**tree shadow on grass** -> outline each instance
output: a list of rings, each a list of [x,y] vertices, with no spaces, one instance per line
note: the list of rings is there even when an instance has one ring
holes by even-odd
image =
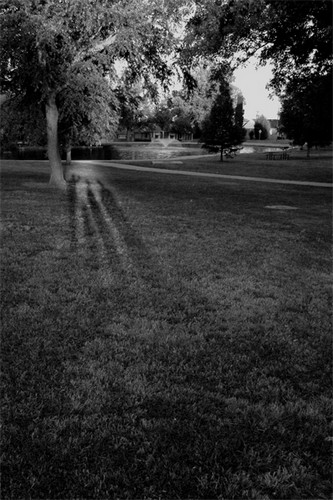
[[[137,267],[133,257],[136,251],[147,255],[147,250],[144,246],[142,241],[137,235],[111,191],[105,188],[102,183],[72,175],[68,189],[68,210],[70,219],[71,243],[73,251],[82,251],[85,255],[87,260],[102,273],[112,271],[116,274],[121,271],[130,280],[133,273],[137,278]]]
[[[255,477],[287,468],[286,478],[278,476],[279,484],[305,481],[307,491],[311,491],[311,477],[318,477],[315,467],[296,467],[299,446],[318,455],[318,464],[324,455],[320,431],[307,432],[302,410],[294,401],[293,389],[287,378],[293,379],[297,352],[294,340],[260,330],[229,332],[221,310],[198,290],[187,287],[176,274],[167,274],[158,256],[154,256],[129,220],[112,187],[74,176],[68,190],[68,210],[70,221],[73,260],[82,260],[85,267],[75,283],[78,294],[82,287],[86,287],[81,315],[73,327],[53,317],[43,344],[43,325],[32,333],[22,320],[12,354],[17,364],[14,395],[18,410],[14,416],[7,445],[8,460],[3,489],[4,497],[61,498],[242,498],[261,484]],[[29,351],[26,363],[20,361],[23,338]],[[279,489],[280,498],[292,498],[297,489],[284,492]],[[276,488],[267,488],[255,496],[275,495]],[[278,375],[277,368],[288,373],[285,380]],[[102,277],[109,273],[110,281],[103,282]],[[310,450],[317,440],[322,446]],[[76,309],[69,304],[67,314]],[[269,365],[263,361],[268,352]],[[307,351],[306,359],[313,358]],[[79,294],[75,306],[81,301]],[[317,425],[322,426],[319,415]],[[281,414],[287,423],[281,422]]]
[[[131,297],[135,304],[132,315],[143,316],[145,310],[154,319],[164,320],[173,325],[180,323],[185,324],[188,329],[198,315],[203,315],[207,312],[211,322],[213,314],[217,312],[217,308],[204,296],[197,290],[190,289],[183,284],[177,275],[167,273],[158,257],[152,255],[123,209],[115,189],[102,183],[72,176],[68,196],[68,208],[70,216],[71,238],[73,249],[80,249],[80,238],[78,238],[78,221],[81,217],[84,244],[87,254],[87,259],[96,264],[101,273],[113,272],[122,276],[124,286],[131,289]]]

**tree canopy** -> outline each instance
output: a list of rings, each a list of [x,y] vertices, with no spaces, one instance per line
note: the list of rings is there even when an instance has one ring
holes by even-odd
[[[188,23],[186,36],[184,42],[183,59],[189,68],[202,58],[227,63],[234,69],[255,54],[260,63],[264,64],[268,61],[273,62],[273,78],[270,85],[283,101],[283,118],[285,130],[294,139],[300,142],[303,138],[306,130],[307,142],[319,140],[318,136],[326,137],[331,127],[321,125],[332,121],[332,107],[327,105],[328,101],[326,92],[318,92],[318,88],[327,88],[327,82],[332,70],[332,0],[299,0],[295,1],[281,0],[219,0],[209,1],[195,0],[195,11]],[[316,109],[321,111],[321,121]]]
[[[270,124],[266,117],[262,115],[256,117],[254,125],[254,135],[255,139],[266,140],[269,136],[270,128]]]
[[[186,81],[192,84],[192,95],[187,101],[189,108],[187,114],[181,109],[174,120],[174,126],[179,130],[188,130],[190,125],[200,128],[207,113],[216,98],[218,89],[201,88],[199,72],[192,71],[199,61],[221,61],[232,69],[256,53],[261,62],[274,61],[272,86],[284,101],[284,119],[287,124],[286,111],[293,109],[288,103],[288,93],[297,99],[303,99],[296,91],[298,81],[303,89],[314,81],[319,89],[319,80],[330,74],[332,63],[332,0],[307,1],[266,0],[2,0],[0,4],[0,50],[1,92],[10,97],[5,105],[9,113],[22,119],[18,133],[28,130],[29,120],[35,124],[34,132],[47,137],[52,183],[65,185],[59,151],[59,141],[68,149],[73,142],[96,142],[102,136],[111,132],[117,126],[120,113],[127,124],[141,118],[136,113],[137,98],[129,92],[120,91],[116,65],[121,60],[125,66],[121,84],[129,89],[140,79],[146,90],[156,96],[156,81],[167,87],[177,58],[177,64],[182,69]],[[322,94],[312,94],[310,88],[301,95],[322,101]],[[240,125],[242,109],[239,108],[238,121]],[[41,122],[45,127],[45,134],[42,130]],[[196,78],[198,87],[193,87]]]
[[[311,75],[311,77],[301,77],[293,79],[288,83],[285,96],[282,100],[282,107],[280,119],[282,132],[296,144],[301,145],[307,143],[308,155],[312,146],[323,146],[329,144],[332,140],[332,71],[325,75]]]
[[[237,106],[234,110],[231,94],[230,85],[228,79],[225,75],[220,75],[220,82],[219,91],[214,100],[210,113],[208,114],[203,122],[202,129],[202,140],[206,148],[220,148],[221,157],[220,156],[222,162],[224,149],[228,148],[231,146],[239,144],[243,139],[242,130],[238,127],[240,126]]]
[[[9,94],[12,101],[19,98],[22,105],[33,105],[45,111],[47,125],[48,153],[51,166],[51,182],[60,185],[64,183],[59,152],[58,125],[61,133],[67,138],[81,136],[93,137],[109,129],[115,117],[117,103],[112,82],[115,75],[115,63],[119,60],[125,61],[127,82],[131,83],[142,77],[147,87],[153,87],[156,79],[167,83],[172,71],[167,56],[174,50],[176,37],[176,26],[183,3],[178,0],[162,2],[155,0],[50,0],[7,0],[0,4],[1,91]]]
[[[287,82],[292,76],[317,73],[322,74],[327,73],[332,64],[332,0],[318,0],[314,1],[304,0],[293,1],[283,0],[225,0],[205,1],[195,0],[196,8],[194,14],[188,23],[183,55],[185,61],[196,61],[198,57],[227,59],[234,67],[245,61],[253,55],[257,56],[262,64],[269,60],[274,62],[272,86],[276,92],[283,92]]]

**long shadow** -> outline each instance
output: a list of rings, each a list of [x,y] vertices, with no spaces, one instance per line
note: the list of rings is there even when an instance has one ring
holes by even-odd
[[[120,244],[114,239],[122,240],[123,245],[127,250],[131,260],[138,261],[140,256],[145,256],[147,263],[151,264],[151,259],[148,250],[121,207],[119,205],[113,193],[108,189],[99,181],[96,183],[79,176],[72,175],[69,181],[67,193],[68,209],[70,218],[71,238],[73,250],[77,250],[79,246],[77,239],[77,225],[78,211],[82,216],[84,231],[83,235],[89,242],[90,254],[96,257],[97,245],[96,237],[99,237],[108,251],[112,253],[112,259],[109,259],[111,264],[117,254],[117,243]],[[78,193],[78,186],[81,182],[81,188],[86,191],[80,200]]]
[[[152,363],[149,374],[152,379],[149,385],[158,387],[158,391],[146,394],[140,404],[140,410],[146,419],[155,423],[151,431],[146,432],[152,444],[148,445],[149,450],[166,458],[166,470],[163,469],[163,461],[156,460],[156,473],[166,479],[173,467],[173,461],[191,462],[191,456],[203,435],[211,448],[207,452],[208,468],[213,465],[208,453],[216,453],[216,460],[223,462],[224,447],[215,452],[214,443],[210,433],[218,434],[213,425],[202,428],[199,439],[197,431],[205,412],[220,411],[221,402],[212,390],[218,383],[219,358],[215,353],[226,350],[228,339],[223,336],[224,327],[218,307],[198,290],[186,286],[175,274],[170,277],[164,269],[161,261],[150,252],[118,201],[115,191],[101,183],[84,180],[87,207],[81,207],[85,222],[84,229],[86,237],[92,239],[101,238],[107,250],[117,252],[116,243],[108,219],[110,219],[128,253],[136,273],[141,279],[141,284],[135,295],[127,294],[131,302],[126,309],[126,319],[133,320],[133,326],[140,325],[140,317],[159,324],[168,323],[168,334],[175,335],[175,343],[165,344],[163,337],[160,344],[137,338],[133,340],[143,353],[143,359],[147,366]],[[124,382],[117,410],[120,414],[126,415],[126,405],[131,405],[133,397]],[[179,373],[175,375],[169,365],[170,348],[176,348],[179,353]],[[130,287],[134,271],[130,270],[122,283],[125,288]],[[91,443],[97,458],[100,454],[100,444],[97,438]],[[129,464],[135,464],[136,452],[129,452]],[[188,336],[198,336],[200,342],[192,344],[188,341]],[[163,374],[155,373],[154,362],[156,358]],[[96,241],[95,246],[91,245],[90,257],[94,259],[94,252],[98,246]],[[73,194],[68,204],[80,203]],[[216,367],[216,376],[211,375],[211,363]],[[75,207],[69,206],[71,217],[75,217]],[[133,353],[129,347],[128,360],[133,359]],[[169,442],[175,443],[170,453]],[[76,178],[73,183],[82,182],[82,179]],[[200,464],[201,456],[195,460]],[[193,475],[188,479],[189,487]],[[118,254],[118,261],[121,265],[121,258]],[[181,392],[177,396],[177,386]],[[193,489],[193,497],[197,492]],[[114,260],[109,264],[114,266]]]
[[[212,324],[212,316],[218,312],[217,307],[205,296],[198,291],[187,287],[177,276],[168,274],[159,258],[151,253],[121,207],[117,202],[112,192],[101,183],[103,203],[112,214],[130,252],[135,268],[146,285],[145,290],[141,290],[143,314],[154,314],[154,319],[162,320],[174,327],[182,325],[190,333],[197,334],[195,323],[198,316],[201,321],[206,317],[206,325]]]
[[[168,276],[157,256],[152,255],[126,214],[118,202],[114,193],[100,181],[95,183],[88,179],[84,179],[84,185],[86,192],[86,204],[81,205],[81,210],[84,223],[84,235],[87,241],[87,251],[90,259],[96,260],[96,255],[99,250],[97,238],[101,240],[106,251],[106,263],[112,271],[119,272],[122,268],[124,285],[131,287],[135,281],[140,289],[133,299],[138,302],[134,310],[141,306],[143,315],[145,310],[155,311],[155,319],[165,320],[175,326],[180,323],[194,331],[193,326],[197,314],[203,315],[207,314],[207,321],[212,322],[212,314],[217,313],[217,307],[201,294],[185,286],[176,277]],[[76,192],[76,186],[83,180],[78,176],[72,176],[70,184],[68,200],[73,239],[75,240],[76,209],[79,202]]]
[[[70,247],[72,251],[76,251],[77,249],[76,223],[76,209],[77,199],[76,188],[76,184],[81,178],[73,175],[67,184],[67,202],[69,215],[70,239]]]
[[[119,250],[126,250],[132,266],[120,281],[122,287],[129,288],[135,272],[141,279],[144,289],[136,288],[136,295],[126,295],[131,301],[125,312],[134,320],[141,315],[148,319],[169,323],[170,328],[165,330],[169,335],[182,329],[179,340],[163,342],[163,330],[157,342],[137,338],[121,345],[125,352],[126,362],[136,365],[141,359],[148,389],[139,397],[128,388],[130,381],[119,374],[119,387],[107,386],[114,396],[101,403],[101,409],[90,415],[84,407],[73,414],[66,414],[67,423],[57,435],[61,445],[50,444],[41,450],[41,441],[31,431],[38,423],[42,437],[46,426],[38,413],[31,428],[29,420],[23,422],[26,436],[23,451],[16,445],[17,456],[24,458],[26,466],[22,475],[22,459],[17,460],[14,472],[30,493],[32,488],[25,476],[29,478],[31,457],[40,465],[45,462],[52,473],[41,475],[42,486],[33,492],[35,497],[70,497],[82,496],[97,497],[92,482],[89,490],[84,482],[88,475],[102,481],[108,476],[110,490],[100,492],[99,497],[116,497],[111,486],[120,478],[133,486],[127,488],[127,497],[138,498],[147,496],[147,489],[140,487],[143,477],[148,477],[157,492],[163,491],[158,485],[164,484],[169,498],[198,498],[197,476],[206,479],[222,476],[221,470],[238,471],[246,449],[257,445],[256,440],[262,440],[266,445],[267,435],[257,433],[242,405],[237,413],[237,398],[232,397],[234,388],[228,376],[224,377],[224,371],[234,371],[238,386],[247,380],[247,370],[251,369],[251,358],[254,344],[238,336],[229,343],[221,318],[222,312],[199,290],[185,286],[175,273],[169,277],[158,257],[152,254],[117,199],[117,192],[103,184],[72,176],[68,190],[68,204],[73,250],[79,251],[77,217],[82,217],[83,245],[89,260],[96,264],[101,242],[106,251],[106,262],[114,272],[125,263]],[[45,393],[51,385],[47,417],[55,413],[59,402],[53,395],[59,379],[59,395],[64,383],[59,366],[62,360],[59,346],[58,360],[47,343],[40,351],[38,359],[44,366],[45,379],[37,379],[45,385]],[[74,367],[76,357],[87,340],[101,336],[104,327],[103,318],[98,317],[95,324],[87,326],[83,334],[77,325],[67,341],[67,348],[72,350]],[[82,469],[83,459],[86,467],[84,477],[72,479],[69,472]],[[213,498],[218,495],[207,484],[207,493],[200,498]],[[187,335],[198,336],[199,342],[189,343]],[[107,303],[105,310],[111,321],[113,312]],[[238,366],[234,366],[234,353],[243,362]],[[67,402],[65,394],[61,405],[65,412]],[[120,447],[117,434],[126,437]],[[82,353],[83,362],[94,355]],[[258,337],[258,346],[263,332],[251,332]],[[103,347],[111,347],[111,343],[101,343],[100,356]],[[102,307],[98,303],[96,316],[100,316]],[[52,372],[58,369],[57,382]],[[239,357],[238,349],[243,350],[244,357]],[[117,497],[124,496],[121,487]],[[102,327],[97,331],[94,327],[101,323]],[[222,386],[225,380],[232,386]],[[289,449],[281,445],[281,452]],[[132,415],[138,416],[133,424]],[[72,375],[65,370],[65,377]],[[55,323],[55,338],[58,328]],[[30,338],[28,329],[25,337]],[[82,185],[82,198],[79,190]]]

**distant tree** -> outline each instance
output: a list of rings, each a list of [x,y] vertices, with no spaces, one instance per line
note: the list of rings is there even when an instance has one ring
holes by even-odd
[[[194,129],[193,122],[193,116],[191,113],[187,113],[182,110],[176,110],[177,114],[174,115],[172,120],[171,131],[175,133],[179,139],[183,135],[191,135]],[[175,113],[175,109],[174,112]]]
[[[243,96],[239,93],[237,96],[237,101],[235,111],[235,134],[237,137],[237,143],[241,143],[244,139],[246,134],[246,130],[244,127],[244,117],[243,100],[244,102]]]
[[[144,115],[143,111],[144,95],[142,87],[138,85],[126,85],[126,78],[116,90],[116,94],[119,102],[119,127],[120,127],[126,130],[127,140],[130,140],[130,135],[137,126],[138,128],[143,119]]]
[[[324,75],[316,74],[309,77],[296,78],[289,82],[286,88],[286,92],[282,99],[282,108],[280,116],[281,130],[288,138],[293,140],[294,144],[302,145],[306,143],[307,147],[308,157],[312,147],[328,145],[332,142],[332,70],[328,74]]]
[[[192,126],[196,136],[200,138],[204,122],[211,109],[216,98],[219,92],[219,65],[206,62],[199,61],[199,63],[192,71],[192,75],[196,84],[189,95],[186,100],[186,108],[189,115],[192,115]],[[235,125],[238,131],[238,143],[242,142],[245,136],[246,132],[243,126],[244,115],[243,106],[243,97],[240,90],[229,82],[229,91],[231,96],[232,104],[235,108]],[[230,71],[224,67],[227,76],[227,80],[230,81]]]
[[[220,91],[216,97],[210,112],[203,123],[202,132],[202,140],[206,148],[219,147],[221,153],[220,158],[223,162],[223,150],[233,145],[239,144],[239,138],[238,129],[235,123],[235,114],[231,97],[229,84],[227,78],[223,77],[220,83]]]
[[[268,120],[262,115],[256,118],[254,125],[254,135],[255,139],[259,140],[265,140],[268,138],[270,129],[270,124]]]
[[[194,114],[191,108],[188,96],[182,91],[174,90],[170,98],[168,103],[171,111],[172,117],[172,121],[170,131],[176,134],[179,138],[184,135],[192,134],[194,129]]]
[[[260,123],[259,122],[255,122],[254,127],[254,138],[257,140],[266,140],[268,135],[267,133],[267,129]]]
[[[139,130],[143,133],[147,133],[151,137],[152,137],[156,127],[154,120],[152,115],[143,114],[137,125],[138,129]]]
[[[154,123],[160,127],[162,131],[163,136],[170,131],[172,123],[172,117],[173,119],[172,113],[170,108],[171,107],[166,104],[161,104],[156,110],[153,116],[153,119]]]
[[[211,64],[201,62],[200,62],[191,69],[192,87],[190,93],[185,85],[184,89],[177,95],[182,99],[184,112],[191,118],[192,126],[192,130],[196,138],[200,138],[203,123],[211,109],[219,90],[219,83],[212,78],[213,68]],[[173,101],[176,108],[178,105],[177,101]]]

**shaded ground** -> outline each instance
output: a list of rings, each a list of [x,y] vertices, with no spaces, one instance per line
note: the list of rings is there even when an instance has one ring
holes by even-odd
[[[75,164],[66,172],[70,183],[67,194],[60,194],[47,186],[48,170],[44,163],[3,163],[1,208],[2,222],[2,368],[3,372],[2,497],[11,498],[330,498],[331,489],[330,434],[331,410],[331,189],[208,180],[126,171]],[[299,207],[296,211],[269,210],[264,207],[279,204]]]

